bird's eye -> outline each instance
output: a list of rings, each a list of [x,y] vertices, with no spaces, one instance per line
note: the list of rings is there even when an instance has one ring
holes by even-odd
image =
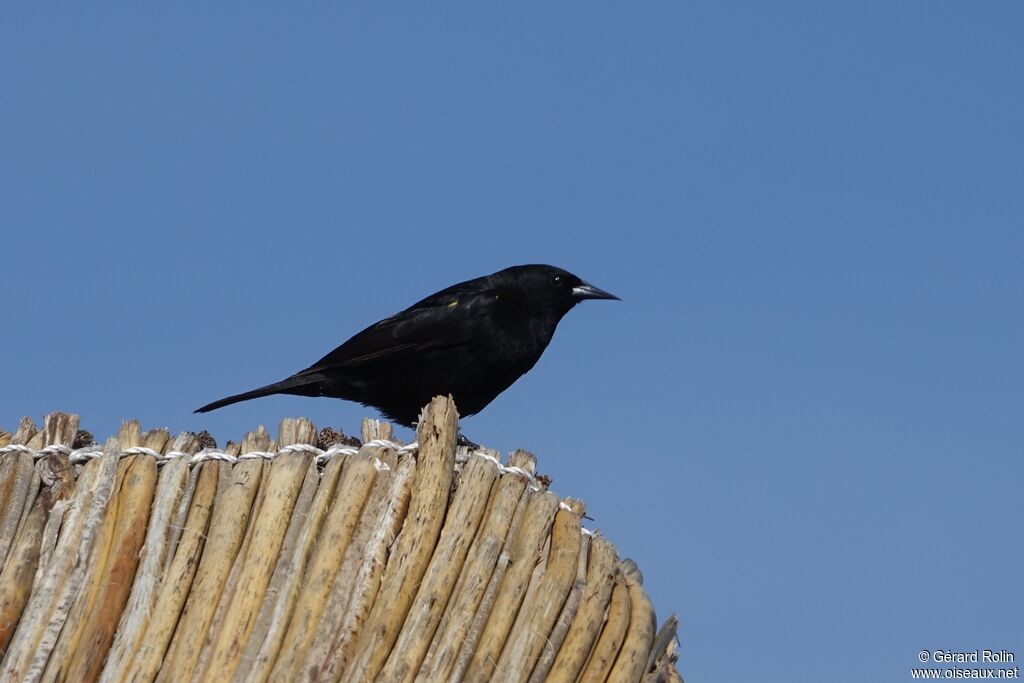
[[[563,278],[559,275],[555,275],[552,279],[552,285],[556,287],[561,287],[563,284]]]

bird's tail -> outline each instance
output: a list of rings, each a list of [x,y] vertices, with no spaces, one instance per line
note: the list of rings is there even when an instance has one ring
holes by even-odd
[[[281,381],[252,390],[223,398],[205,405],[195,410],[194,413],[206,413],[225,406],[252,399],[275,394],[287,394],[307,396],[319,396],[322,378],[316,375],[296,375]]]

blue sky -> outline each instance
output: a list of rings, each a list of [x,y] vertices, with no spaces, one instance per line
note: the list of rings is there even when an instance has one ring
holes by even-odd
[[[210,430],[220,441],[298,413],[353,432],[367,409],[339,401],[275,396],[197,417],[190,410],[210,400],[282,378],[304,367],[365,326],[446,285],[518,263],[558,264],[624,299],[583,305],[566,317],[539,366],[463,427],[474,440],[502,449],[531,448],[561,494],[585,498],[594,523],[642,567],[660,618],[679,613],[683,672],[688,681],[905,681],[920,649],[1010,649],[1023,658],[1024,321],[1023,11],[1018,3],[728,3],[373,6],[241,4],[0,9],[0,177],[4,310],[0,427],[59,409],[78,412],[96,435],[112,434],[122,418],[137,417],[144,426]]]

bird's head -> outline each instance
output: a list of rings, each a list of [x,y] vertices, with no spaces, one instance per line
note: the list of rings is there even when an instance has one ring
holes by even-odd
[[[495,275],[504,275],[503,280],[514,283],[528,301],[534,306],[542,306],[556,313],[560,317],[584,300],[593,299],[620,300],[616,296],[592,285],[566,270],[551,265],[526,265],[509,268]]]

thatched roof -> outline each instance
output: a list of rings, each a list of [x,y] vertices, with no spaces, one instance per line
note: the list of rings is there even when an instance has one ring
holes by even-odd
[[[173,439],[166,430],[143,431],[130,421],[101,448],[78,429],[78,416],[54,413],[39,431],[26,419],[15,434],[0,433],[0,680],[135,681],[505,681],[681,680],[675,669],[675,617],[656,632],[655,615],[634,562],[619,559],[611,542],[582,526],[583,503],[555,495],[535,473],[535,457],[518,450],[503,464],[491,450],[456,447],[457,415],[450,399],[437,398],[424,411],[413,446],[394,443],[389,425],[366,420],[360,443],[328,428],[319,434],[307,419],[284,420],[276,441],[262,428],[220,451],[206,435],[185,434]]]

